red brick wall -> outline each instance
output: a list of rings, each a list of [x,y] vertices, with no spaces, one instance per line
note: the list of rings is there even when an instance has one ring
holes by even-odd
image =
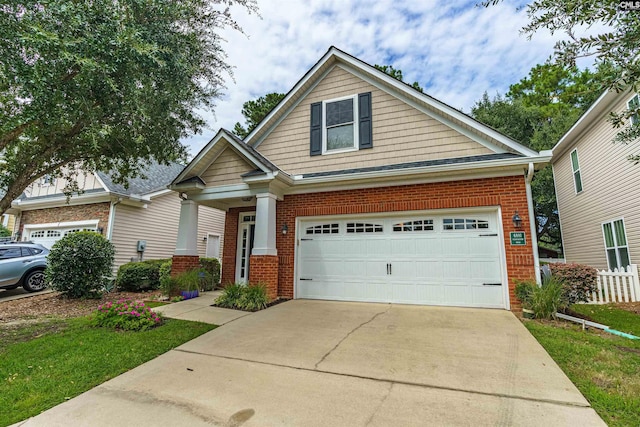
[[[224,235],[224,241],[222,261],[222,272],[221,283],[223,286],[235,282],[237,245],[238,233],[239,212],[256,210],[255,208],[249,207],[247,208],[235,208],[229,209],[226,213]]]
[[[294,263],[296,218],[303,216],[340,215],[472,207],[501,206],[511,309],[519,312],[521,306],[514,293],[514,280],[534,277],[534,266],[524,176],[504,177],[389,187],[303,194],[285,196],[284,200],[277,203],[277,219],[276,230],[281,230],[284,223],[288,225],[289,232],[285,235],[277,232],[277,243],[279,271],[278,278],[278,296],[292,298],[294,293]],[[238,212],[251,210],[251,208],[235,208],[228,211],[225,232],[225,244],[223,262],[224,282],[232,282],[235,278],[235,266]],[[509,235],[510,231],[525,231],[527,235],[526,246],[510,246]],[[522,228],[515,230],[511,218],[517,209],[523,221]]]
[[[108,223],[110,207],[110,202],[99,203],[80,205],[74,205],[52,208],[24,211],[22,212],[19,231],[22,235],[24,226],[25,225],[77,221],[98,219],[98,226],[103,228],[103,234],[106,235]]]
[[[249,282],[254,284],[261,283],[267,287],[267,295],[270,300],[275,299],[278,295],[279,272],[278,271],[278,256],[266,255],[251,255],[250,259]]]
[[[199,260],[199,256],[195,255],[174,255],[172,258],[171,272],[171,276],[174,277],[183,272],[190,270],[195,269],[200,267]]]

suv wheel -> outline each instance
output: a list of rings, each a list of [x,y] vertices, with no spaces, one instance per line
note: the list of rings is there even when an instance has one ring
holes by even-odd
[[[27,274],[25,278],[23,283],[23,287],[26,291],[31,292],[37,292],[42,290],[46,287],[44,271],[42,270],[36,270]]]

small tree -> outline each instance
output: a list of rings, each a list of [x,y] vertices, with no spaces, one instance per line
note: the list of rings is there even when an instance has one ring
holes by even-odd
[[[71,298],[92,298],[99,297],[111,275],[115,251],[113,244],[101,235],[94,232],[84,231],[69,234],[54,244],[48,257],[48,266],[45,273],[46,281],[52,289],[60,292],[65,296]]]

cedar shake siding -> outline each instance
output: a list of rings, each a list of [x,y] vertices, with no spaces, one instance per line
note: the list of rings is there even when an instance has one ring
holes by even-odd
[[[257,148],[260,153],[290,175],[316,172],[404,163],[419,160],[431,160],[488,154],[492,151],[405,103],[397,98],[364,81],[338,65],[308,94]],[[371,92],[373,132],[373,149],[314,156],[310,156],[310,136],[311,104],[340,97]]]

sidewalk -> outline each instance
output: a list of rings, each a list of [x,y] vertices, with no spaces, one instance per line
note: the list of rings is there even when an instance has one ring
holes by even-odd
[[[221,291],[212,291],[210,292],[202,292],[199,297],[179,302],[153,308],[153,311],[160,313],[166,317],[170,318],[208,323],[220,326],[242,317],[253,314],[249,312],[220,308],[211,306],[216,298],[221,294]]]

